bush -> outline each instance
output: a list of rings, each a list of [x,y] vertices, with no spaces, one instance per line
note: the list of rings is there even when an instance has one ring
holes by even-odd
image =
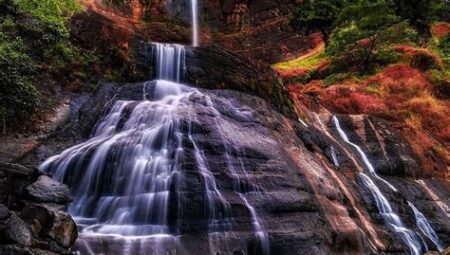
[[[3,34],[0,34],[0,117],[2,132],[5,133],[8,128],[12,127],[15,123],[28,119],[35,110],[39,104],[39,94],[32,83],[32,77],[35,71],[35,68],[31,60],[27,55],[23,53],[23,45],[21,41],[17,40],[10,42],[6,41]]]
[[[66,25],[69,16],[82,9],[76,0],[0,0],[0,127],[3,134],[10,128],[16,127],[30,119],[31,116],[39,110],[41,99],[40,95],[33,82],[39,77],[39,73],[51,74],[50,70],[56,73],[60,73],[62,68],[75,59],[77,53],[69,40],[69,34]]]
[[[438,58],[429,52],[425,51],[419,51],[413,55],[411,59],[411,66],[415,68],[419,69],[422,71],[426,71],[432,69],[441,69],[442,65],[442,64]]]
[[[449,61],[450,57],[450,33],[440,39],[439,44],[438,46],[442,53],[443,57],[446,61]]]

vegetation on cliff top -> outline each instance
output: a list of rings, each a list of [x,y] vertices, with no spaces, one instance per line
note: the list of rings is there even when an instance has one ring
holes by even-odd
[[[449,118],[447,114],[450,110],[449,98],[450,74],[449,67],[450,31],[448,2],[439,0],[425,1],[379,0],[340,1],[338,6],[335,1],[322,0],[315,2],[325,2],[336,6],[327,16],[322,12],[329,9],[317,10],[303,7],[313,4],[307,1],[300,5],[291,22],[296,30],[299,22],[311,29],[297,29],[301,33],[320,32],[327,41],[325,49],[313,49],[310,54],[293,61],[275,64],[274,69],[290,84],[289,89],[293,96],[315,94],[322,104],[334,112],[349,114],[370,114],[389,119],[402,125],[405,135],[419,156],[423,159],[425,172],[433,173],[432,164],[425,165],[437,157],[444,162],[450,162],[450,153],[446,148],[450,141]],[[323,35],[323,28],[319,29],[316,21],[312,17],[317,16],[321,17],[325,16],[330,19],[325,24],[329,30],[328,35]],[[338,14],[334,13],[338,7]]]

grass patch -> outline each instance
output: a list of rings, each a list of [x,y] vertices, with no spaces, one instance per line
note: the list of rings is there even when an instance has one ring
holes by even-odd
[[[273,66],[274,69],[279,70],[288,71],[286,70],[300,69],[298,68],[305,69],[312,69],[319,66],[320,64],[328,58],[327,54],[326,54],[324,49],[325,49],[324,45],[320,45],[309,53],[296,59],[290,61],[278,63],[274,65]]]

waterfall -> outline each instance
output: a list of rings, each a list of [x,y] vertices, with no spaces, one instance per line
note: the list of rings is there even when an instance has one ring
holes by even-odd
[[[154,55],[156,70],[156,78],[159,79],[172,81],[176,82],[180,82],[182,79],[186,70],[186,51],[184,46],[175,44],[171,44],[153,43]]]
[[[363,173],[360,173],[359,175],[363,183],[371,192],[376,202],[377,207],[386,224],[392,228],[394,232],[398,233],[406,244],[407,244],[410,250],[412,255],[419,255],[423,254],[422,245],[420,239],[416,233],[406,227],[398,215],[394,213],[394,212],[390,204],[386,198],[382,193],[377,186],[370,177]]]
[[[350,141],[348,137],[341,127],[339,121],[336,116],[333,116],[333,121],[340,136],[341,136],[342,140],[351,146],[356,149],[356,150],[359,154],[365,166],[372,176],[381,181],[388,186],[391,190],[396,191],[398,190],[392,185],[377,174],[373,166],[370,162],[366,155],[361,148],[357,145]]]
[[[437,247],[438,251],[442,252],[444,250],[439,240],[438,236],[434,230],[431,226],[426,218],[412,203],[408,201],[408,205],[410,206],[413,211],[415,216],[415,220],[417,225],[423,234],[429,238],[435,245]]]
[[[410,250],[411,254],[415,255],[419,255],[423,254],[422,243],[418,235],[413,231],[407,228],[397,214],[393,210],[389,202],[383,194],[372,178],[364,173],[360,173],[359,176],[365,187],[369,189],[375,200],[378,209],[387,226],[391,227],[394,232],[398,233],[404,242],[406,243]],[[396,191],[395,187],[377,175],[374,168],[361,148],[357,145],[351,142],[345,132],[341,127],[337,117],[333,116],[333,121],[338,132],[342,140],[353,147],[360,155],[370,174],[376,179],[380,180],[388,186],[392,190]]]
[[[179,135],[182,131],[175,109],[186,105],[187,92],[187,88],[167,81],[158,81],[155,86],[155,94],[162,96],[156,101],[117,101],[112,108],[108,115],[99,122],[92,138],[85,142],[68,149],[59,155],[49,159],[40,166],[40,170],[51,173],[57,180],[67,183],[71,186],[74,199],[68,211],[81,223],[91,223],[84,231],[99,234],[119,234],[123,236],[136,236],[169,235],[168,218],[169,189],[176,175],[181,175],[178,160],[182,151],[182,142]],[[121,123],[121,118],[130,110],[130,115],[125,123]],[[179,90],[167,89],[171,87]]]
[[[239,183],[238,173],[228,152],[239,150],[227,144],[226,131],[220,127],[226,123],[208,95],[196,89],[177,83],[182,79],[185,68],[185,48],[179,45],[154,43],[154,54],[158,80],[144,83],[142,89],[143,100],[118,100],[111,107],[107,114],[98,121],[89,139],[50,158],[40,165],[39,170],[50,174],[56,179],[69,185],[74,199],[68,209],[80,227],[78,247],[85,252],[90,254],[103,253],[107,242],[120,242],[110,245],[116,254],[164,254],[169,250],[180,249],[178,223],[184,220],[184,202],[180,199],[185,191],[186,171],[182,160],[191,155],[195,168],[202,180],[198,189],[205,211],[204,219],[208,223],[207,230],[210,236],[224,236],[233,231],[234,216],[230,205],[208,164],[209,160],[196,137],[192,127],[194,123],[202,123],[197,118],[197,111],[210,111],[214,116],[218,133],[228,151],[223,155],[228,164],[223,173],[231,172],[233,184]],[[270,250],[269,237],[255,208],[248,202],[249,198],[260,194],[258,190],[244,190],[235,185],[233,189],[249,212],[249,227],[260,244],[261,254],[268,255]],[[247,172],[242,168],[239,173],[248,176]],[[250,183],[247,176],[243,181]],[[177,208],[176,212],[170,208]]]
[[[261,255],[270,255],[270,243],[269,236],[262,223],[262,221],[254,207],[247,201],[247,196],[262,196],[259,186],[249,185],[250,181],[250,176],[243,164],[240,150],[231,144],[233,143],[224,135],[227,131],[227,124],[221,120],[223,118],[216,118],[216,127],[222,131],[222,141],[225,145],[225,154],[227,167],[233,178],[233,191],[238,194],[249,211],[251,216],[254,232],[259,242]],[[236,160],[231,159],[231,154],[237,155],[237,168],[234,163]],[[238,114],[245,118],[246,113],[239,112]],[[215,111],[217,115],[221,115],[218,111]],[[233,129],[232,128],[228,128],[228,132]],[[211,107],[212,103],[210,103]]]
[[[331,154],[333,162],[336,167],[339,167],[340,166],[336,153],[336,151],[332,145],[331,148]]]
[[[191,13],[192,27],[192,46],[195,47],[199,46],[199,26],[198,7],[198,0],[189,0],[190,2]]]

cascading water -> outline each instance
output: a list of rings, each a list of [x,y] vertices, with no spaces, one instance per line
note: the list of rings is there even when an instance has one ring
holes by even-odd
[[[422,233],[430,239],[435,245],[438,250],[438,251],[442,252],[444,250],[440,241],[437,234],[436,233],[429,223],[427,219],[412,203],[408,201],[408,205],[410,206],[414,213],[417,226],[418,226]]]
[[[156,78],[159,79],[172,81],[176,82],[180,82],[184,75],[186,68],[186,51],[184,46],[175,44],[171,44],[153,43],[154,57],[156,61]]]
[[[381,181],[388,186],[391,190],[396,191],[398,190],[392,185],[377,174],[373,166],[368,159],[366,155],[361,148],[357,145],[350,141],[348,137],[341,127],[339,121],[336,116],[333,116],[333,120],[337,129],[338,132],[341,137],[342,140],[351,146],[356,149],[356,150],[359,154],[365,166],[372,176]]]
[[[208,96],[198,90],[173,82],[181,80],[185,69],[185,50],[183,46],[175,45],[154,44],[154,55],[157,65],[156,77],[161,80],[145,83],[143,87],[143,101],[119,100],[112,106],[108,114],[99,121],[89,140],[66,150],[59,155],[50,158],[40,165],[40,170],[52,174],[54,178],[69,185],[72,189],[74,200],[68,209],[81,227],[78,247],[83,253],[92,254],[104,253],[125,254],[164,254],[170,250],[179,250],[179,233],[173,219],[183,218],[183,203],[180,199],[185,179],[184,170],[180,159],[184,157],[186,144],[191,144],[196,167],[202,179],[205,213],[209,235],[226,235],[231,232],[234,219],[230,204],[220,190],[215,177],[208,166],[208,161],[191,130],[192,122],[198,123],[196,112],[198,107],[205,107],[214,114],[217,127],[224,143],[226,143],[226,133],[221,128],[223,118]],[[259,192],[240,189],[234,184],[236,192],[249,212],[252,228],[259,243],[261,254],[269,254],[269,238],[255,209],[249,202],[247,197],[259,194]],[[228,155],[228,151],[237,149],[227,144],[226,162],[234,183],[240,183],[239,175]],[[112,238],[115,243],[105,252],[102,247]],[[248,176],[243,167],[238,173],[243,176]],[[179,208],[175,212],[169,208]]]
[[[182,131],[177,109],[187,106],[187,98],[191,92],[185,87],[166,81],[157,81],[154,89],[155,101],[117,101],[108,115],[99,122],[91,139],[67,150],[57,156],[50,158],[40,166],[40,170],[51,173],[54,178],[71,186],[74,199],[68,210],[83,228],[80,234],[80,239],[91,239],[97,237],[114,236],[138,246],[149,245],[148,252],[157,254],[160,243],[172,242],[176,239],[168,224],[169,212],[169,201],[171,194],[170,189],[174,182],[181,181],[183,175],[180,171],[179,160],[183,152],[182,145]],[[116,254],[129,254],[130,246],[124,245]],[[128,114],[126,121],[122,118]],[[88,251],[89,244],[85,243]]]
[[[331,157],[332,155],[333,164],[337,167],[341,166],[340,165],[337,157],[336,152],[333,146],[331,146]]]
[[[395,232],[399,234],[402,239],[408,246],[412,255],[421,255],[426,250],[426,246],[415,232],[407,228],[397,214],[393,211],[392,207],[372,178],[364,173],[360,173],[359,176],[365,187],[369,189],[373,196],[380,214],[383,218],[386,224]],[[337,130],[343,141],[355,148],[360,155],[371,176],[387,185],[392,190],[396,191],[395,187],[377,175],[374,168],[361,148],[357,145],[351,142],[345,132],[341,127],[337,117],[333,116],[333,121]]]
[[[378,187],[369,176],[361,172],[359,175],[363,183],[371,192],[376,202],[376,204],[380,214],[383,218],[387,225],[391,227],[394,231],[400,235],[403,240],[408,246],[410,248],[411,254],[418,255],[423,254],[422,243],[419,238],[417,234],[413,231],[405,227],[399,216],[394,212],[390,204],[386,198],[382,193]]]
[[[243,201],[250,213],[255,234],[258,239],[260,246],[259,254],[264,255],[270,255],[270,243],[269,236],[262,223],[261,219],[258,215],[254,207],[247,201],[247,196],[262,196],[261,191],[259,187],[254,185],[252,186],[248,185],[250,177],[242,161],[241,153],[239,149],[232,145],[233,143],[227,139],[226,132],[227,124],[221,120],[223,118],[216,118],[216,127],[220,130],[222,135],[221,137],[222,141],[226,146],[225,154],[227,162],[227,166],[233,178],[233,191],[238,194]],[[231,158],[231,154],[238,155],[237,160],[239,163],[236,167]],[[246,119],[248,112],[239,112],[237,114]],[[221,115],[216,109],[214,114]],[[228,129],[232,131],[232,128]],[[211,107],[212,103],[210,103]]]

